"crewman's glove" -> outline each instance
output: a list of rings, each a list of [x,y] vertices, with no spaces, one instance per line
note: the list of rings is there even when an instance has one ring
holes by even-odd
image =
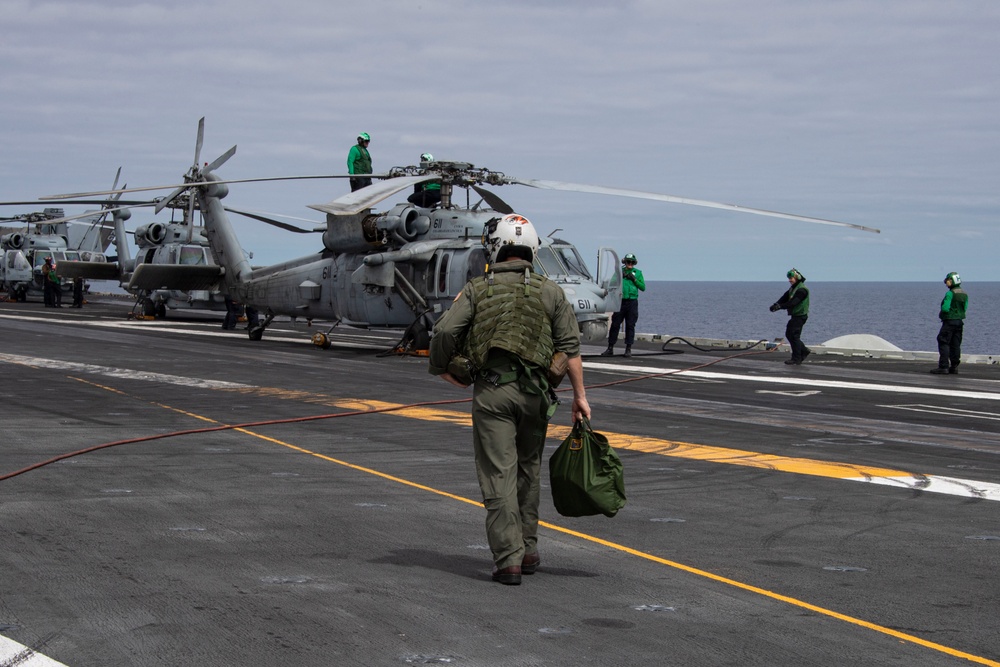
[[[775,312],[781,309],[781,308],[778,303],[774,303],[769,307],[770,312]]]

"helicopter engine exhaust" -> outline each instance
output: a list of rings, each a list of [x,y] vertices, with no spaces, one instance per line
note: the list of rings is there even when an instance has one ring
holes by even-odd
[[[380,221],[383,229],[394,236],[397,240],[403,243],[411,242],[421,235],[427,233],[430,229],[431,223],[430,218],[414,207],[401,203],[385,214]]]
[[[138,245],[158,245],[163,243],[166,238],[167,232],[167,227],[163,223],[155,222],[145,225],[139,226],[134,233],[135,240]]]
[[[20,233],[12,233],[3,236],[0,240],[4,248],[18,249],[22,249],[24,242],[24,236]]]

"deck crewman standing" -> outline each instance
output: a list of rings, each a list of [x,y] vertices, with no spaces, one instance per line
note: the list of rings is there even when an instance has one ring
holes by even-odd
[[[961,279],[958,273],[949,272],[943,282],[949,289],[942,301],[938,315],[941,322],[941,327],[937,338],[939,354],[938,367],[929,372],[936,374],[957,374],[961,358],[961,347],[963,336],[964,325],[968,304],[968,295],[961,287]]]
[[[537,233],[527,219],[513,213],[487,222],[482,239],[489,263],[488,274],[471,279],[437,323],[430,347],[429,372],[463,388],[474,382],[472,413],[475,464],[486,510],[486,531],[494,562],[493,581],[508,585],[520,585],[522,574],[533,574],[540,564],[537,542],[541,463],[549,417],[556,410],[547,374],[555,352],[564,352],[568,360],[567,371],[573,390],[572,417],[575,422],[592,414],[585,393],[578,323],[563,290],[531,269],[539,244]]]
[[[347,160],[348,174],[352,175],[359,175],[372,174],[372,162],[368,147],[370,143],[370,135],[366,132],[362,132],[358,135],[356,145],[351,147]],[[372,179],[363,177],[353,177],[349,179],[352,192],[372,184]]]
[[[775,312],[783,309],[787,311],[790,317],[785,329],[785,337],[791,349],[791,358],[784,363],[790,365],[800,365],[811,352],[801,341],[802,330],[808,318],[809,306],[809,291],[805,284],[806,279],[797,269],[793,268],[786,273],[790,287],[779,300],[770,306],[770,311]]]
[[[642,271],[636,268],[638,258],[632,253],[627,253],[621,262],[624,266],[622,273],[623,280],[621,305],[619,311],[612,315],[609,331],[608,347],[600,356],[612,356],[614,352],[614,346],[617,342],[621,325],[625,323],[625,346],[624,357],[631,357],[631,347],[634,342],[635,328],[638,318],[638,291],[645,291],[645,284]]]

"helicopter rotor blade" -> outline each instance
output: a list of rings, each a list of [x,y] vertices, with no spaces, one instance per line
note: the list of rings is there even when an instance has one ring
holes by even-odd
[[[514,209],[505,202],[497,195],[493,192],[470,183],[470,187],[481,196],[494,211],[504,214],[511,214],[515,212]]]
[[[77,205],[100,205],[107,204],[109,200],[103,199],[83,199],[75,200],[59,200],[58,204]],[[31,206],[50,205],[55,202],[50,201],[36,200],[25,201],[0,202],[0,206]],[[116,200],[115,203],[122,205],[151,205],[156,202],[148,200]]]
[[[646,199],[714,208],[720,209],[829,225],[848,227],[874,233],[880,233],[880,230],[850,223],[753,208],[737,205],[634,190],[556,181],[527,179],[508,178],[507,182],[543,189],[590,193]]]
[[[184,185],[176,189],[167,196],[157,202],[154,211],[157,214],[163,210],[171,201],[188,189],[191,185]]]
[[[287,223],[281,222],[257,213],[245,211],[228,207],[222,207],[227,211],[266,223],[267,224],[292,232],[305,234],[325,231],[325,224],[322,229],[306,229]],[[304,220],[308,222],[314,222],[301,218],[292,218],[295,219]],[[315,223],[320,226],[323,223]]]
[[[202,185],[198,182],[189,182],[180,184],[169,184],[163,185],[100,191],[47,195],[39,198],[39,201],[29,203],[50,203],[55,200],[64,203],[70,203],[63,200],[109,195],[120,193],[145,192],[177,188],[181,190]],[[344,174],[324,174],[320,175],[310,175],[248,178],[240,179],[232,179],[212,181],[213,184],[225,184],[271,182],[299,180],[340,179],[354,178],[354,175]],[[385,179],[390,178],[389,174],[371,174],[371,178]],[[430,177],[429,181],[437,177]]]
[[[214,172],[214,170],[218,168],[227,161],[236,153],[237,148],[236,144],[227,151],[221,155],[203,169],[201,171],[202,174],[210,172]]]
[[[367,186],[325,204],[309,205],[309,208],[334,215],[354,215],[363,211],[401,191],[406,189],[416,184],[441,179],[437,173],[428,175],[408,176],[394,178]]]
[[[153,206],[153,202],[144,202],[146,203],[131,204],[108,208],[96,211],[88,211],[83,213],[45,220],[45,224],[54,224],[73,221],[86,218],[99,218],[98,220],[90,221],[86,224],[98,225],[104,227],[113,228],[113,223],[110,223],[105,220],[106,214],[128,209]]]
[[[196,170],[197,170],[199,163],[201,150],[203,145],[205,124],[205,117],[202,117],[199,121],[196,139],[196,144],[194,160],[193,164]]]

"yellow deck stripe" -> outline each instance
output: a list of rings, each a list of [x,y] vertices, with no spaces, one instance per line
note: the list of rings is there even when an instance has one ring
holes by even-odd
[[[991,667],[1000,667],[1000,662],[939,644],[883,626],[818,606],[801,600],[637,550],[623,545],[540,520],[543,527],[644,559],[795,606],[854,625],[865,628],[948,655]],[[483,507],[481,502],[321,454],[245,429],[236,429],[242,433],[354,470],[468,504]],[[397,412],[387,413],[434,421],[443,421],[471,426],[471,416],[455,411],[420,408],[404,408]],[[354,410],[399,405],[377,401],[333,401],[340,407]],[[153,401],[158,407],[176,411],[199,420],[220,423],[215,420]],[[569,427],[550,426],[548,437],[562,439],[570,431]],[[671,446],[687,444],[665,441],[654,441]],[[706,448],[726,452],[739,452],[720,448]],[[124,393],[107,387],[100,387],[119,394]],[[698,445],[690,445],[694,448],[703,449]],[[699,456],[699,460],[711,460]],[[620,438],[628,437],[615,434]],[[642,438],[641,441],[653,440]]]
[[[885,468],[861,466],[847,463],[831,462],[791,457],[640,436],[602,431],[614,449],[630,450],[678,458],[758,468],[839,479],[921,477],[911,472]],[[445,422],[472,427],[470,413],[438,408],[414,407],[399,409],[386,414],[428,421]],[[403,405],[375,400],[356,400],[326,399],[323,404],[348,410],[370,410],[397,407]],[[549,425],[547,436],[551,439],[562,440],[570,433],[570,426]],[[267,391],[269,397],[284,397],[281,392]],[[241,389],[240,393],[257,392],[253,389],[247,390]],[[316,396],[312,394],[313,402],[319,402]],[[301,398],[298,392],[294,392],[297,398]]]

